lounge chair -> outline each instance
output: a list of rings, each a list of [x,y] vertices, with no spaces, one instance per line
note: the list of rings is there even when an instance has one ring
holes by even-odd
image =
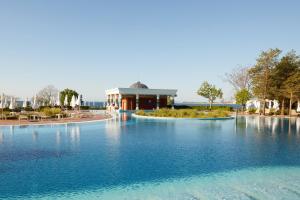
[[[39,116],[41,120],[46,120],[52,118],[49,116],[45,115],[41,115]]]
[[[24,120],[28,120],[29,119],[27,115],[19,115],[19,121]]]

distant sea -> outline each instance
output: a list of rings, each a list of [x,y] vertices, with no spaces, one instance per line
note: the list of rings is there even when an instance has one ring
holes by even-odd
[[[204,103],[190,102],[183,102],[181,103],[175,103],[175,105],[180,106],[209,106],[209,104],[208,103]],[[215,103],[211,105],[214,106],[226,106],[234,108],[239,108],[242,106],[238,104],[228,103]]]
[[[105,103],[100,101],[86,101],[82,104],[85,106],[94,107],[95,108],[99,108],[104,107]]]

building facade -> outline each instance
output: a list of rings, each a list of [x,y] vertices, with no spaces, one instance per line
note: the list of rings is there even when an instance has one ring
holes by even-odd
[[[150,89],[144,84],[140,82],[136,82],[127,88],[116,88],[110,89],[105,91],[107,100],[106,103],[106,108],[111,111],[116,110],[120,111],[133,110],[151,110],[156,109],[163,108],[168,106],[168,99],[171,104],[173,108],[174,99],[177,95],[177,89]]]

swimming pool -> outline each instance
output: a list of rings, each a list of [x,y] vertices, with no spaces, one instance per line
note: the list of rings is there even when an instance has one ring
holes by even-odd
[[[176,120],[172,121],[132,119],[125,115],[118,119],[96,123],[49,126],[8,127],[0,127],[0,199],[206,199],[282,199],[300,199],[300,119],[289,119],[249,117],[240,117],[236,120]]]

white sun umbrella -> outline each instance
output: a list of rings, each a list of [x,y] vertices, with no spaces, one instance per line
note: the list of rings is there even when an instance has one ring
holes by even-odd
[[[4,93],[3,95],[2,93],[1,97],[0,101],[1,99],[0,106],[1,109],[4,108]]]
[[[54,104],[53,98],[50,98],[49,102],[49,106],[53,106]]]
[[[4,100],[4,108],[7,108],[8,106],[7,97],[5,97]]]
[[[15,110],[15,101],[11,96],[10,106],[9,104],[9,109],[13,110],[14,108]]]
[[[57,107],[58,106],[61,106],[60,99],[60,93],[59,91],[58,96],[56,102]]]
[[[300,102],[299,99],[297,103],[297,107],[296,111],[299,112],[300,112]]]
[[[78,97],[76,101],[76,105],[79,106],[81,106],[81,102],[80,95],[78,95]]]
[[[23,103],[22,107],[25,108],[27,107],[28,98],[26,98],[23,102]]]
[[[73,94],[71,101],[70,105],[71,105],[72,108],[75,108],[76,106],[76,98]]]
[[[37,109],[38,107],[37,98],[36,94],[33,99],[32,107],[33,109]]]
[[[68,96],[66,94],[64,101],[64,106],[68,106]]]

